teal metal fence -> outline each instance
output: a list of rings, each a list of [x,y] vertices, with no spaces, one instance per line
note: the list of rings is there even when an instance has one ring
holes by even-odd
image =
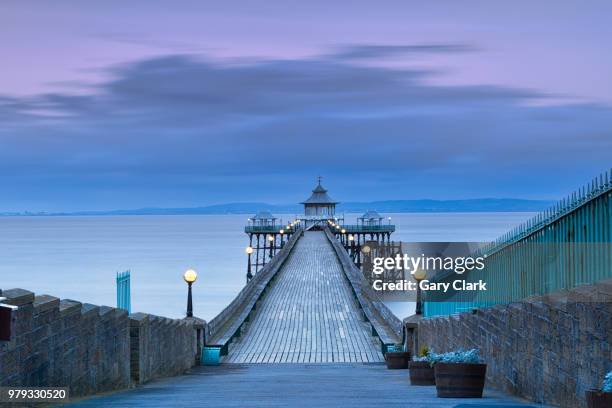
[[[486,279],[488,287],[486,292],[468,292],[454,291],[449,295],[428,295],[424,305],[424,316],[429,317],[459,313],[472,309],[521,299],[535,295],[540,295],[612,278],[612,172],[606,172],[555,205],[482,248],[474,256],[485,256],[485,270],[474,271],[461,275],[452,274],[440,280],[449,281],[460,278],[470,282]]]
[[[116,282],[117,308],[123,309],[131,313],[131,301],[130,278],[131,274],[129,270],[122,272],[118,272],[116,276]]]

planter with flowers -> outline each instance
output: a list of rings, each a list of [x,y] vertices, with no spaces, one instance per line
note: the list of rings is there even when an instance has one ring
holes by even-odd
[[[435,385],[434,369],[429,357],[430,352],[428,348],[425,346],[420,349],[418,356],[415,356],[409,364],[409,374],[411,385],[424,386],[431,386]]]
[[[430,353],[429,358],[431,362],[433,362],[437,396],[443,398],[481,398],[483,393],[487,365],[483,363],[479,355],[479,349],[472,349],[467,351],[460,350],[441,354]]]

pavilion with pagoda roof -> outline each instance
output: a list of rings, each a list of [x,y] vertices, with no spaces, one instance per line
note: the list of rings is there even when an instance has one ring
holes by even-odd
[[[299,218],[302,221],[305,228],[311,227],[317,225],[323,226],[327,221],[332,220],[338,221],[340,219],[336,215],[336,205],[339,203],[330,197],[327,192],[328,190],[323,187],[321,183],[321,176],[318,177],[318,182],[309,198],[301,203],[304,207],[304,215]]]

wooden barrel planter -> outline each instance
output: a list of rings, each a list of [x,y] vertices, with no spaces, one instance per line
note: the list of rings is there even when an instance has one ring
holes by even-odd
[[[408,369],[408,364],[410,360],[410,352],[388,352],[384,354],[386,364],[388,369]]]
[[[435,385],[434,369],[429,362],[425,361],[422,362],[412,361],[409,364],[409,373],[410,381],[411,385],[426,386],[431,386]]]
[[[437,396],[443,398],[481,398],[483,393],[487,364],[453,363],[436,363],[434,367]]]
[[[593,390],[595,389],[586,391],[586,396],[587,404],[588,408],[608,408],[612,407],[612,393],[608,392],[603,392],[599,390]]]

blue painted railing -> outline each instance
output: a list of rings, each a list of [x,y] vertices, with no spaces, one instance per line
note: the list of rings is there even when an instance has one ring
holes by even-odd
[[[425,303],[424,312],[426,317],[459,313],[473,309],[522,299],[531,296],[540,295],[612,278],[612,172],[607,172],[597,177],[590,183],[524,223],[482,248],[474,256],[485,256],[485,269],[481,271],[472,271],[458,277],[474,283],[481,279],[486,280],[488,287],[487,292],[455,292],[444,298],[440,295],[431,295]],[[458,275],[453,274],[441,280],[448,281],[457,279]]]
[[[118,272],[116,278],[117,304],[117,308],[123,309],[131,313],[131,302],[130,279],[130,270],[123,272]]]

